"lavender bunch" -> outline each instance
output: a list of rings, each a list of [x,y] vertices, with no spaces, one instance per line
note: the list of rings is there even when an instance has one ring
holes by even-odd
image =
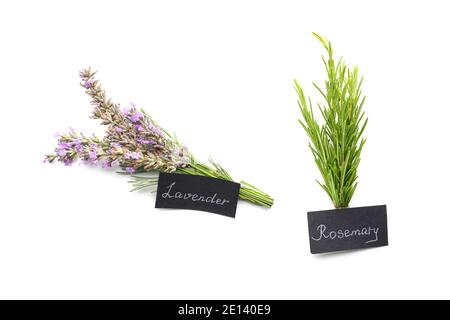
[[[59,161],[69,166],[78,158],[87,164],[100,165],[105,168],[119,167],[123,170],[119,173],[131,174],[132,179],[133,191],[155,186],[158,180],[156,172],[176,172],[195,175],[200,175],[232,181],[232,177],[219,165],[211,160],[207,163],[200,162],[173,136],[159,126],[144,110],[136,108],[133,104],[129,107],[121,109],[119,104],[115,104],[107,97],[99,81],[94,78],[96,73],[89,68],[80,72],[81,85],[90,97],[93,108],[92,118],[101,120],[101,124],[107,126],[105,137],[101,139],[94,135],[86,136],[72,129],[66,134],[58,134],[58,143],[54,154],[46,155],[45,162]],[[240,198],[269,208],[273,205],[273,200],[268,194],[241,180]]]

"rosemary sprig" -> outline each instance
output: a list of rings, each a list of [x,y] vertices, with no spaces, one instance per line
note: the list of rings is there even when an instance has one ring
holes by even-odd
[[[312,83],[327,102],[323,105],[317,104],[318,108],[323,119],[323,123],[319,124],[314,115],[311,99],[307,100],[299,83],[295,80],[295,88],[298,95],[298,102],[303,119],[298,120],[310,138],[309,146],[324,183],[318,182],[328,195],[336,208],[343,208],[348,207],[357,186],[357,169],[360,162],[361,151],[366,141],[362,136],[367,124],[367,119],[362,109],[366,97],[361,97],[362,93],[361,88],[363,78],[358,76],[358,67],[348,68],[342,58],[336,63],[333,56],[333,51],[330,41],[314,32],[313,34],[322,44],[327,52],[327,58],[322,57],[327,73],[327,79],[325,83],[325,89],[320,88],[317,84]]]

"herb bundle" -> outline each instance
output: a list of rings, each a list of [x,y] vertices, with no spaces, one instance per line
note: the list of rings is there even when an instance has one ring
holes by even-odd
[[[80,72],[81,85],[90,97],[93,108],[92,118],[101,120],[101,124],[107,126],[105,137],[101,138],[79,134],[72,129],[68,133],[58,135],[58,144],[54,154],[46,155],[45,161],[49,162],[60,161],[69,166],[78,158],[87,163],[91,164],[100,165],[105,168],[119,167],[123,170],[119,173],[131,175],[133,191],[157,185],[158,179],[157,172],[181,173],[193,175],[199,175],[226,180],[233,181],[232,177],[218,164],[211,160],[207,163],[200,162],[175,137],[162,128],[143,110],[138,108],[134,105],[121,109],[119,104],[113,103],[106,95],[94,73],[90,68]],[[273,203],[273,198],[245,181],[240,181],[241,185],[239,195],[241,199],[270,208]]]
[[[336,63],[333,57],[333,50],[330,42],[325,38],[313,32],[313,34],[327,50],[327,60],[322,56],[328,77],[325,83],[325,89],[321,89],[317,84],[313,84],[325,101],[325,105],[317,104],[324,123],[319,124],[314,114],[311,99],[307,100],[301,87],[295,79],[295,86],[298,96],[298,102],[303,119],[299,121],[310,139],[309,147],[312,152],[316,164],[319,169],[324,183],[318,182],[327,193],[336,208],[347,208],[357,186],[357,169],[360,162],[361,151],[367,139],[361,137],[368,122],[362,109],[365,99],[361,94],[362,77],[358,77],[358,67],[348,68],[342,58]]]

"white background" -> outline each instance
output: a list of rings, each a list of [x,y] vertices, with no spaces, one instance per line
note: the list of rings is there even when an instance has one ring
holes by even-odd
[[[76,1],[2,1],[0,7],[0,103],[1,107],[0,298],[174,298],[185,299],[248,298],[256,299],[343,298],[449,298],[449,180],[449,37],[448,1],[122,1]],[[86,133],[103,131],[98,122],[88,118],[91,110],[87,98],[78,84],[78,70],[92,65],[112,99],[125,105],[132,101],[143,107],[165,127],[176,132],[181,139],[200,159],[211,155],[237,178],[247,180],[274,196],[275,204],[270,211],[240,201],[236,219],[194,211],[164,211],[154,209],[154,195],[147,192],[129,193],[128,178],[96,168],[43,164],[43,157],[55,147],[54,133],[72,127]],[[388,204],[390,247],[319,256],[309,254],[306,211],[332,208],[327,196],[313,180],[320,177],[307,147],[306,136],[297,122],[299,115],[293,83],[295,77],[315,99],[311,81],[323,82],[325,75],[320,56],[324,51],[310,32],[317,31],[331,40],[338,56],[343,55],[349,64],[358,64],[365,78],[366,110],[369,117],[368,138],[359,172],[359,185],[351,206]]]

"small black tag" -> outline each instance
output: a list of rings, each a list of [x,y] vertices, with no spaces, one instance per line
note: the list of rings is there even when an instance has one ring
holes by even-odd
[[[223,215],[230,217],[235,217],[239,192],[240,188],[240,184],[224,180],[194,175],[166,173],[160,173],[159,177],[155,207],[160,208],[187,209],[205,211]]]
[[[385,205],[381,206],[375,206],[355,208],[350,208],[312,212],[308,212],[309,236],[311,253],[314,254],[346,250],[388,246],[387,215],[387,210]]]

